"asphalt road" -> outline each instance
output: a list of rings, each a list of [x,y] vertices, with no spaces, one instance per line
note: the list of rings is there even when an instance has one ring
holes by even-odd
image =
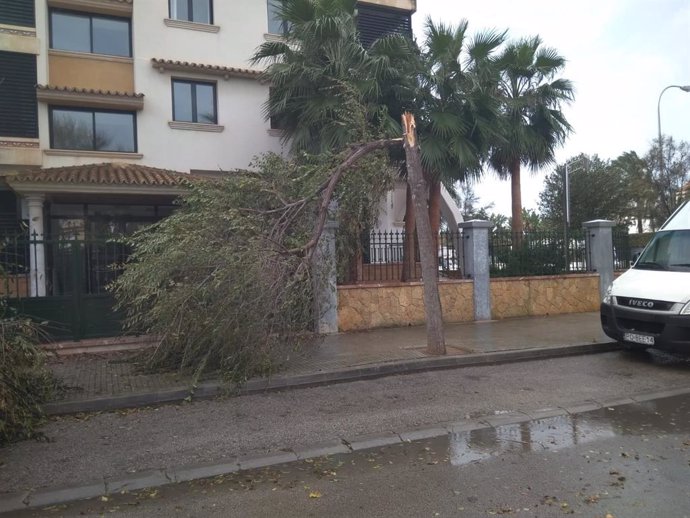
[[[355,517],[488,516],[561,517],[568,515],[629,518],[659,516],[681,518],[690,516],[690,396],[685,395],[569,416],[561,416],[454,434],[444,437],[277,466],[199,481],[17,514],[16,518],[57,516],[190,517],[281,517],[332,516]]]
[[[129,473],[205,463],[219,463],[239,455],[262,454],[365,435],[397,432],[496,413],[578,404],[586,400],[604,401],[647,392],[690,386],[690,364],[686,362],[649,359],[643,356],[617,352],[576,357],[493,366],[456,369],[291,391],[126,411],[54,419],[44,429],[51,443],[24,442],[0,450],[0,494],[36,488],[81,484]]]

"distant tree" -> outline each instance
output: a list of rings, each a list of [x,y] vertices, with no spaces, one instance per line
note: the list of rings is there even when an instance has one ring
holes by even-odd
[[[654,186],[650,168],[646,160],[638,156],[635,151],[629,151],[622,154],[611,163],[611,167],[620,171],[623,175],[624,186],[627,192],[628,204],[626,210],[626,220],[636,225],[638,233],[643,233],[646,222],[651,223],[657,210],[656,206],[658,202],[657,192]]]
[[[528,232],[532,232],[545,230],[545,225],[541,216],[538,212],[533,209],[526,209],[522,208],[522,216],[524,228],[524,231]]]
[[[629,197],[624,170],[601,159],[597,155],[591,156],[582,154],[567,160],[578,165],[571,169],[569,185],[570,189],[570,219],[572,228],[580,228],[583,222],[594,219],[609,219],[621,223],[626,223],[628,218]],[[539,210],[546,223],[556,228],[563,225],[565,209],[564,186],[565,165],[561,164],[545,178],[544,187],[539,196]]]
[[[651,171],[651,179],[658,198],[657,209],[652,215],[653,225],[657,228],[668,218],[682,201],[690,195],[686,186],[690,180],[690,143],[683,141],[677,142],[671,137],[663,137],[663,171],[659,159],[659,143],[656,139],[645,158],[647,166]]]
[[[506,215],[498,213],[492,213],[488,215],[488,219],[493,225],[492,229],[494,232],[499,231],[505,231],[510,229],[510,223],[509,219]]]
[[[503,106],[502,113],[502,139],[495,144],[489,161],[501,178],[511,178],[512,216],[512,231],[519,235],[523,232],[521,190],[521,168],[524,164],[534,171],[553,162],[555,149],[563,143],[571,128],[560,107],[573,99],[573,87],[569,80],[555,77],[564,69],[566,61],[555,49],[544,47],[540,38],[536,36],[507,45],[498,61],[502,76],[500,89]]]
[[[451,193],[456,192],[455,200],[459,207],[462,215],[465,221],[474,219],[489,220],[489,211],[494,207],[494,203],[490,203],[479,207],[480,200],[479,196],[477,196],[471,183],[462,182],[457,190],[451,192]]]

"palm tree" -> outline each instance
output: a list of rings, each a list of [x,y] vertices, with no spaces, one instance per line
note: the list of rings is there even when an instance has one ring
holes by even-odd
[[[348,145],[362,139],[372,125],[399,133],[399,123],[387,114],[380,102],[384,90],[380,84],[397,74],[391,63],[391,59],[375,47],[367,51],[360,42],[355,17],[356,0],[285,0],[278,5],[276,16],[283,21],[286,28],[284,36],[280,41],[269,41],[262,44],[250,60],[254,63],[265,62],[269,64],[263,78],[271,83],[269,99],[265,105],[265,112],[283,131],[284,142],[290,142],[293,151],[326,152],[338,152]]]
[[[457,182],[480,177],[482,160],[489,148],[489,144],[497,139],[496,124],[500,105],[496,94],[499,76],[495,63],[495,53],[505,39],[505,32],[485,31],[470,38],[468,34],[468,22],[463,20],[456,26],[436,23],[427,18],[425,25],[425,35],[417,63],[418,91],[416,96],[421,152],[425,178],[429,188],[429,213],[433,235],[437,238],[440,225],[440,201],[442,183],[452,192]],[[406,218],[406,235],[412,235],[414,218]],[[408,191],[408,213],[412,210]],[[404,267],[402,271],[407,272],[409,268]]]
[[[503,138],[493,146],[490,162],[501,178],[510,177],[512,201],[512,230],[515,235],[522,235],[523,229],[520,177],[522,164],[534,171],[553,162],[555,148],[564,142],[572,129],[561,110],[562,104],[573,100],[573,86],[569,80],[555,77],[564,67],[566,62],[553,48],[543,47],[540,37],[536,36],[509,44],[504,50],[498,61],[501,72],[500,90],[502,102],[501,129]]]

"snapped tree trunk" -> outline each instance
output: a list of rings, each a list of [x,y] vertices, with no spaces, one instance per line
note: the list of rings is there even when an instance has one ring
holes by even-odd
[[[411,188],[408,182],[406,192],[406,206],[404,236],[403,261],[401,280],[403,282],[408,282],[416,278],[416,265],[415,242],[415,214]]]
[[[433,238],[427,205],[427,196],[428,190],[424,179],[414,117],[411,113],[405,112],[402,117],[402,123],[404,134],[403,142],[406,158],[408,184],[411,188],[420,252],[427,334],[427,353],[431,355],[442,355],[446,354],[441,305],[438,285],[437,268],[437,253],[433,247]]]
[[[512,223],[513,245],[516,247],[521,245],[524,226],[522,216],[521,189],[520,173],[521,173],[520,161],[518,159],[512,161],[510,165],[511,187],[512,211]]]
[[[440,180],[429,178],[428,182],[429,186],[429,215],[434,249],[436,254],[438,254],[439,247],[438,246],[441,218],[441,184]]]

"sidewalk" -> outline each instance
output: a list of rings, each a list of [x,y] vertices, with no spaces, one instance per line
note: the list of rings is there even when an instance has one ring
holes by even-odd
[[[601,332],[598,313],[584,313],[475,323],[447,324],[445,328],[447,356],[430,358],[425,352],[426,330],[424,326],[382,329],[329,336],[318,347],[303,352],[289,361],[284,371],[271,379],[252,379],[241,389],[242,394],[373,378],[388,375],[473,365],[500,363],[613,350],[619,347]],[[128,353],[113,355],[84,355],[60,358],[51,363],[52,370],[65,384],[67,390],[47,407],[48,413],[55,414],[108,410],[184,400],[189,396],[190,379],[176,374],[137,374],[134,365],[127,361]],[[222,393],[224,388],[217,380],[205,380],[194,392],[196,398],[211,397]]]

